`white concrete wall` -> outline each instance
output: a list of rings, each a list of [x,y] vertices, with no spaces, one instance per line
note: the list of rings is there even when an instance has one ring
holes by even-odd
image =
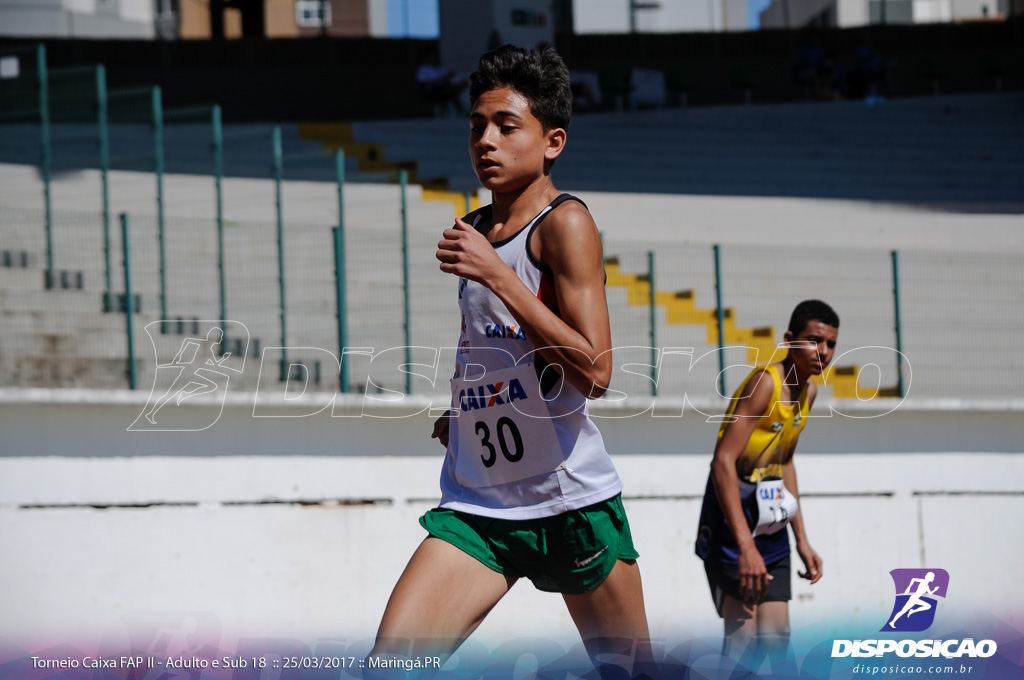
[[[949,0],[914,0],[913,7],[914,22],[921,23],[950,21],[952,18],[953,3]],[[978,15],[980,15],[980,8],[978,8]]]
[[[312,640],[337,635],[371,638],[393,585],[423,533],[415,519],[435,503],[438,460],[402,457],[338,459],[299,456],[266,458],[2,459],[0,574],[8,588],[0,634],[7,639],[131,630],[135,621],[199,612],[216,620],[224,636],[270,635]],[[1024,476],[1022,457],[978,454],[806,456],[799,463],[808,536],[824,560],[824,580],[812,587],[795,579],[792,615],[795,630],[843,610],[883,619],[891,603],[890,568],[942,567],[954,575],[959,603],[976,605],[1004,618],[1020,617],[1024,604],[1010,566],[1024,559],[1019,541],[1006,541],[1000,522],[971,519],[1021,517],[1024,499],[1007,481]],[[639,553],[653,635],[670,640],[718,632],[700,563],[692,552],[707,460],[684,456],[636,456],[615,459],[626,484],[626,504]],[[502,603],[478,632],[478,640],[501,640],[528,632],[558,639],[572,639],[573,627],[558,598],[537,592],[524,582]],[[938,493],[921,478],[938,470],[967,471]],[[350,498],[379,498],[374,504],[346,504]],[[130,507],[153,498],[167,499],[153,507]]]
[[[868,8],[869,0],[813,0],[809,2],[799,2],[795,0],[773,0],[772,4],[761,14],[761,28],[784,28],[784,19],[783,2],[787,2],[791,26],[797,27],[804,25],[809,18],[817,14],[828,5],[836,6],[838,27],[850,27],[868,24],[869,19]],[[1001,16],[999,0],[913,0],[913,23],[929,23],[967,20]]]
[[[163,392],[163,388],[150,395],[151,385],[142,385],[140,390],[0,389],[0,420],[4,434],[0,439],[0,458],[16,456],[109,457],[252,456],[308,455],[315,456],[437,456],[437,444],[429,439],[433,419],[427,407],[444,410],[448,404],[447,396],[416,396],[387,402],[388,395],[333,395],[329,393],[312,393],[287,399],[274,374],[271,393],[218,393],[194,397],[176,407],[172,401],[158,413],[157,426],[149,426],[140,416]],[[877,454],[930,452],[992,452],[1012,454],[1024,452],[1024,400],[969,401],[965,400],[821,400],[815,403],[811,425],[801,438],[800,451],[810,454]],[[617,455],[711,455],[718,426],[713,418],[724,411],[724,402],[708,399],[634,398],[619,402],[592,401],[589,409],[602,431],[609,451]]]
[[[118,0],[103,2],[92,0],[35,0],[28,2],[17,0],[0,0],[0,34],[10,36],[39,37],[118,38],[155,38],[155,3],[151,0]]]
[[[855,26],[866,25],[869,20],[868,0],[838,0],[838,25],[842,28]]]
[[[1001,3],[997,0],[950,0],[952,18],[954,21],[974,19],[984,18],[982,17],[994,18],[1001,15],[999,11]]]
[[[388,5],[387,0],[367,0],[368,25],[368,29],[370,37],[379,38],[388,38]]]
[[[636,10],[636,27],[638,32],[698,32],[748,29],[748,16],[746,3],[733,0],[713,0],[706,2],[663,2],[656,8]],[[629,0],[573,0],[573,31],[578,34],[603,34],[628,33],[630,29]]]
[[[628,32],[630,19],[629,14],[629,0],[573,0],[573,29],[575,34],[604,34]]]
[[[350,641],[371,638],[395,580],[423,534],[415,519],[437,501],[441,449],[427,438],[428,418],[332,420],[324,415],[298,419],[251,419],[252,404],[235,398],[214,427],[199,433],[124,432],[142,407],[133,395],[77,393],[4,392],[0,394],[0,581],[6,585],[0,639],[122,639],[162,626],[181,636],[186,625],[225,644],[246,636],[286,637],[308,641],[344,636]],[[1010,410],[915,409],[911,406],[883,418],[868,420],[833,419],[811,422],[797,458],[808,535],[825,562],[825,578],[813,587],[794,579],[793,628],[799,633],[843,612],[877,627],[891,605],[890,568],[939,567],[950,571],[957,593],[942,613],[951,628],[971,607],[1023,624],[1024,602],[1013,566],[1024,562],[1024,544],[1006,534],[1024,514],[1021,404]],[[670,642],[719,633],[702,570],[691,550],[716,427],[693,420],[640,418],[599,421],[625,485],[624,497],[639,551],[652,634]],[[575,632],[561,602],[522,583],[498,607],[473,638],[489,643],[527,634],[572,642]],[[961,429],[975,447],[946,448],[937,440]],[[1006,449],[995,447],[991,430],[1002,430]],[[839,439],[841,453],[825,453]]]

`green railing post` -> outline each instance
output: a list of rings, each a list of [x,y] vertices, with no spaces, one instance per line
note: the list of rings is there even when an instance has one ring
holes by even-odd
[[[349,369],[345,354],[345,348],[347,344],[347,313],[345,280],[346,276],[345,259],[344,232],[343,226],[333,227],[335,266],[336,290],[337,308],[337,324],[340,370],[339,379],[339,388],[342,393],[347,393],[349,384]]]
[[[657,365],[658,356],[657,335],[656,282],[655,279],[655,256],[654,251],[648,251],[649,309],[650,336],[651,348],[651,375],[652,385],[651,390],[652,396],[657,396],[658,392],[657,378],[658,380]]]
[[[224,149],[221,110],[219,105],[213,105],[211,112],[211,120],[213,141],[212,145],[215,185],[215,199],[217,242],[217,255],[220,319],[225,335],[221,345],[222,349],[228,347],[227,336],[226,287],[223,206],[222,181],[223,173],[223,157]]]
[[[102,64],[95,67],[97,106],[97,118],[101,181],[102,216],[104,235],[105,276],[105,311],[113,311],[111,249],[109,210],[109,186],[108,177],[110,160],[109,155],[109,139],[107,93],[105,68]]]
[[[340,226],[344,226],[344,194],[345,172],[345,156],[342,148],[335,151],[335,171],[338,211],[338,222]]]
[[[341,393],[347,393],[349,388],[349,367],[345,355],[345,348],[347,344],[347,307],[345,249],[344,229],[345,223],[343,194],[345,177],[344,154],[343,150],[337,150],[335,156],[338,202],[338,226],[333,229],[334,237],[336,276],[337,311],[338,338],[340,369],[339,381]]]
[[[902,367],[902,332],[900,299],[899,280],[899,264],[898,251],[894,250],[891,253],[893,284],[894,306],[895,333],[897,356],[897,387],[898,395],[901,399],[905,397],[905,390]]]
[[[406,394],[411,394],[412,388],[412,377],[407,367],[412,364],[411,353],[410,293],[408,233],[407,194],[408,175],[406,169],[401,169],[399,177],[400,183],[402,258],[403,284],[403,311],[405,358],[407,369],[405,375],[405,388]]]
[[[283,158],[281,134],[280,126],[274,125],[272,131],[273,169],[275,193],[275,207],[277,234],[278,274],[279,282],[279,308],[281,343],[282,352],[280,370],[280,380],[285,382],[288,378],[286,295],[285,278],[282,190],[283,170]]]
[[[728,396],[726,392],[725,374],[724,337],[724,314],[722,288],[720,247],[717,243],[713,245],[716,300],[716,311],[719,355],[719,391],[722,396]]]
[[[165,231],[163,186],[164,164],[164,139],[162,95],[160,86],[153,86],[151,95],[154,149],[154,167],[156,178],[156,202],[159,257],[161,320],[168,320],[167,297]]]
[[[464,193],[464,214],[469,214],[472,210],[472,194],[469,190]]]
[[[133,324],[134,304],[131,283],[129,224],[129,217],[127,213],[120,213],[123,258],[126,326],[127,332],[128,377],[130,389],[137,390],[137,380],[135,356],[135,348]]]
[[[56,283],[53,248],[51,190],[52,158],[49,100],[49,78],[45,45],[39,44],[37,48],[37,70],[39,94],[41,162],[41,173],[43,178],[44,212],[44,221],[46,245],[46,260],[45,287],[49,289],[54,288]]]

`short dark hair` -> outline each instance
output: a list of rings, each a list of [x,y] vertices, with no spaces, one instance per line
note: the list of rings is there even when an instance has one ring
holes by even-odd
[[[523,95],[529,102],[531,112],[540,122],[545,130],[558,128],[567,129],[571,119],[573,98],[569,73],[564,61],[553,48],[547,47],[537,50],[530,50],[507,44],[480,56],[477,70],[470,75],[470,100],[474,105],[482,94],[499,88],[508,87]]]
[[[825,302],[813,299],[803,301],[798,304],[792,313],[788,329],[794,336],[799,335],[811,321],[818,321],[826,325],[839,329],[839,318],[836,312]]]

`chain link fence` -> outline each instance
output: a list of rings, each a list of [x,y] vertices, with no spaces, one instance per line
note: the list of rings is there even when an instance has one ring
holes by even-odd
[[[752,364],[761,363],[782,339],[793,305],[806,298],[824,299],[840,313],[841,329],[834,368],[865,395],[895,396],[902,376],[904,393],[919,398],[1014,398],[1024,365],[1009,349],[1022,329],[1024,273],[1019,256],[900,251],[898,270],[889,251],[722,247],[717,264],[711,246],[605,242],[615,370],[608,399],[649,395],[707,397],[734,390]],[[155,359],[175,354],[183,337],[203,336],[222,318],[243,325],[237,331],[225,326],[224,352],[253,362],[233,384],[253,390],[262,381],[290,378],[311,391],[444,393],[458,336],[457,280],[438,271],[433,255],[441,222],[436,206],[411,200],[404,240],[398,186],[364,185],[346,203],[354,217],[345,226],[344,304],[339,306],[335,232],[330,224],[286,222],[283,232],[284,301],[281,305],[277,226],[275,222],[233,221],[224,228],[225,318],[221,314],[219,247],[215,220],[166,218],[166,289],[161,281],[157,219],[152,215],[132,215],[130,256],[135,323],[164,337]],[[67,254],[55,287],[45,288],[41,234],[42,210],[0,208],[0,292],[3,300],[2,383],[9,386],[126,388],[125,306],[122,245],[114,233],[113,311],[106,312],[101,216],[91,212],[55,212],[57,247]],[[137,347],[138,375],[145,381],[154,350]],[[340,382],[343,348],[361,350],[347,356],[347,381]],[[723,351],[718,342],[718,295],[723,306]],[[411,379],[399,366],[407,361],[419,365]],[[342,342],[339,319],[347,326],[347,339]],[[902,310],[897,338],[896,302]],[[654,295],[649,283],[653,263]]]
[[[306,391],[446,394],[459,332],[456,279],[440,273],[434,255],[440,230],[452,220],[452,204],[425,201],[418,186],[346,182],[344,157],[326,155],[316,143],[301,144],[295,128],[253,124],[224,129],[217,105],[165,110],[158,87],[107,91],[102,65],[48,71],[41,47],[0,53],[4,77],[0,82],[0,313],[0,384],[7,386],[117,388],[146,384],[191,343],[233,370],[233,386],[254,390],[271,382]],[[784,247],[723,246],[606,240],[604,244],[615,369],[607,399],[649,395],[711,397],[730,394],[752,365],[775,357],[793,306],[802,299],[821,298],[836,308],[843,323],[829,388],[832,396],[1016,397],[1024,365],[1011,350],[1024,325],[1024,264],[1019,256]],[[135,348],[127,343],[124,259],[130,263]],[[129,253],[121,242],[118,214],[129,214]]]

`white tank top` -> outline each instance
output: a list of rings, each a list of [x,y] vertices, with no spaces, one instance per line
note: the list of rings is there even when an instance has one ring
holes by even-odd
[[[622,484],[604,446],[600,433],[588,415],[586,397],[545,363],[501,300],[484,285],[460,278],[459,303],[462,316],[462,328],[452,387],[452,408],[458,415],[450,423],[449,444],[441,476],[442,507],[495,518],[528,519],[552,516],[609,499],[621,491]],[[547,214],[566,200],[580,200],[563,193],[515,235],[493,244],[496,252],[534,294],[558,314],[550,271],[534,258],[530,250],[532,235]],[[491,206],[469,214],[465,220],[482,231],[489,229]]]

